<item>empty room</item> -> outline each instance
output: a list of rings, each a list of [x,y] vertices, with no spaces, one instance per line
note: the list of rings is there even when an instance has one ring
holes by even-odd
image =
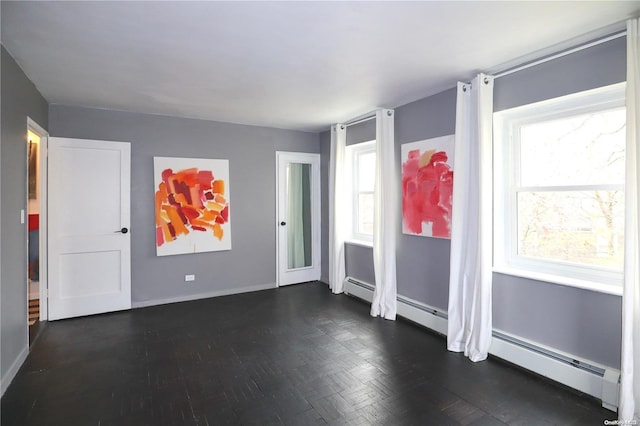
[[[4,1],[0,2],[1,53],[0,228],[0,424],[11,425],[629,425],[640,423],[640,170],[640,1]]]

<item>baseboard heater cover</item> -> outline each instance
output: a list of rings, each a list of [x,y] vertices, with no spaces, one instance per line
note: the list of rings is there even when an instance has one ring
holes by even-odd
[[[587,394],[601,400],[603,407],[613,411],[617,411],[620,371],[615,369],[572,356],[530,341],[514,336],[502,331],[493,329],[492,335],[494,339],[489,352],[493,355]],[[401,295],[397,295],[397,311],[398,315],[445,335],[447,334],[447,313],[430,306]],[[371,302],[373,297],[374,286],[351,277],[347,277],[344,282],[344,292],[355,297]]]
[[[534,342],[528,341],[498,330],[494,329],[492,333],[493,339],[489,353],[517,365],[570,387],[601,400],[603,407],[616,412],[618,403],[620,371],[616,369],[570,355]]]
[[[604,378],[604,376],[606,369],[574,358],[540,346],[528,342],[507,334],[497,330],[492,331],[492,337],[503,340],[526,349],[543,355],[580,369],[591,373]]]

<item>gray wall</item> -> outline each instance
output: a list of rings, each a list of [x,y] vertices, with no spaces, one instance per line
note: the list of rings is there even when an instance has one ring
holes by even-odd
[[[494,111],[498,111],[565,95],[621,82],[626,80],[626,38],[622,37],[605,43],[499,78],[495,80],[494,95]]]
[[[448,239],[432,238],[402,234],[398,229],[397,252],[397,286],[399,294],[428,304],[446,311],[448,304],[449,261],[450,243]],[[396,157],[398,161],[398,173],[400,169],[400,148],[401,144],[437,137],[455,134],[456,92],[454,88],[425,99],[397,108],[395,126]]]
[[[50,134],[54,136],[131,142],[132,158],[131,192],[132,208],[131,224],[132,246],[132,300],[134,304],[147,304],[180,298],[223,292],[238,292],[261,286],[276,286],[276,255],[275,251],[276,221],[275,150],[319,153],[319,134],[216,122],[57,105],[50,105]],[[228,251],[159,257],[155,255],[153,156],[229,159],[232,250]],[[184,283],[184,274],[196,274],[196,282]]]
[[[495,328],[616,368],[620,368],[621,326],[621,297],[591,291],[494,273],[493,288],[493,322]],[[496,111],[615,83],[625,80],[626,64],[625,39],[621,38],[495,80],[494,107]],[[397,258],[397,293],[445,310],[448,304],[449,257],[450,240],[404,235],[398,229]],[[395,135],[398,167],[400,163],[400,144],[451,134],[455,132],[455,88],[442,93],[396,108]],[[371,249],[348,244],[346,248],[346,268],[348,274],[362,280],[373,283],[373,265]],[[323,161],[329,162],[329,135],[326,131],[321,136]]]
[[[449,240],[423,237],[402,234],[400,222],[396,228],[397,238],[397,281],[398,293],[446,311],[448,303],[449,251],[450,247]],[[442,136],[453,134],[455,130],[455,109],[456,95],[455,88],[397,108],[395,116],[395,139],[398,167],[396,179],[399,183],[400,148],[402,144]],[[353,244],[347,244],[345,249],[346,259],[346,271],[348,275],[366,282],[374,283],[373,255],[371,248]],[[347,128],[347,143],[351,144],[375,139],[375,120]],[[329,148],[323,147],[323,153],[326,149],[326,161],[328,162]],[[399,203],[396,210],[401,218],[401,208]],[[323,136],[328,137],[328,131]]]
[[[27,328],[27,235],[26,224],[20,224],[20,209],[27,210],[26,182],[27,130],[27,116],[31,118],[44,128],[48,127],[48,106],[46,101],[26,76],[3,46],[1,50],[1,124],[0,147],[1,218],[0,279],[0,312],[1,336],[0,373],[3,378],[20,353],[28,347]]]
[[[374,141],[376,137],[376,119],[371,119],[366,121],[347,127],[346,132],[346,139],[345,143],[347,146],[364,142]]]

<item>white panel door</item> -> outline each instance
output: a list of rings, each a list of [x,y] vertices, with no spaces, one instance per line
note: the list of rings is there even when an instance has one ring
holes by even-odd
[[[48,165],[48,222],[49,320],[53,320],[127,309],[131,309],[130,247],[130,144],[125,142],[99,141],[49,137]]]
[[[320,154],[276,152],[278,200],[277,205],[278,230],[277,235],[277,278],[279,286],[310,281],[319,280],[321,272],[320,237]]]

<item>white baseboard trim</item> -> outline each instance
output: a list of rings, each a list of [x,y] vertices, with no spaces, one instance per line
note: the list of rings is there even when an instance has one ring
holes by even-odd
[[[494,329],[494,334],[489,352],[490,354],[601,400],[603,407],[613,411],[617,411],[620,371],[558,350],[553,348]],[[447,336],[447,313],[425,304],[398,294],[397,299],[397,314],[418,324]],[[374,288],[371,284],[360,281],[351,277],[347,277],[344,282],[344,292],[368,302],[372,301]]]
[[[272,289],[277,287],[277,283],[269,283],[263,284],[229,289],[223,290],[219,290],[195,294],[170,298],[149,300],[147,301],[140,301],[132,302],[132,308],[140,308],[152,306],[189,301],[217,297],[244,293]]]
[[[11,365],[7,372],[4,374],[0,380],[0,396],[4,395],[5,392],[8,388],[12,381],[15,377],[26,359],[29,353],[29,348],[27,344],[22,350]]]

